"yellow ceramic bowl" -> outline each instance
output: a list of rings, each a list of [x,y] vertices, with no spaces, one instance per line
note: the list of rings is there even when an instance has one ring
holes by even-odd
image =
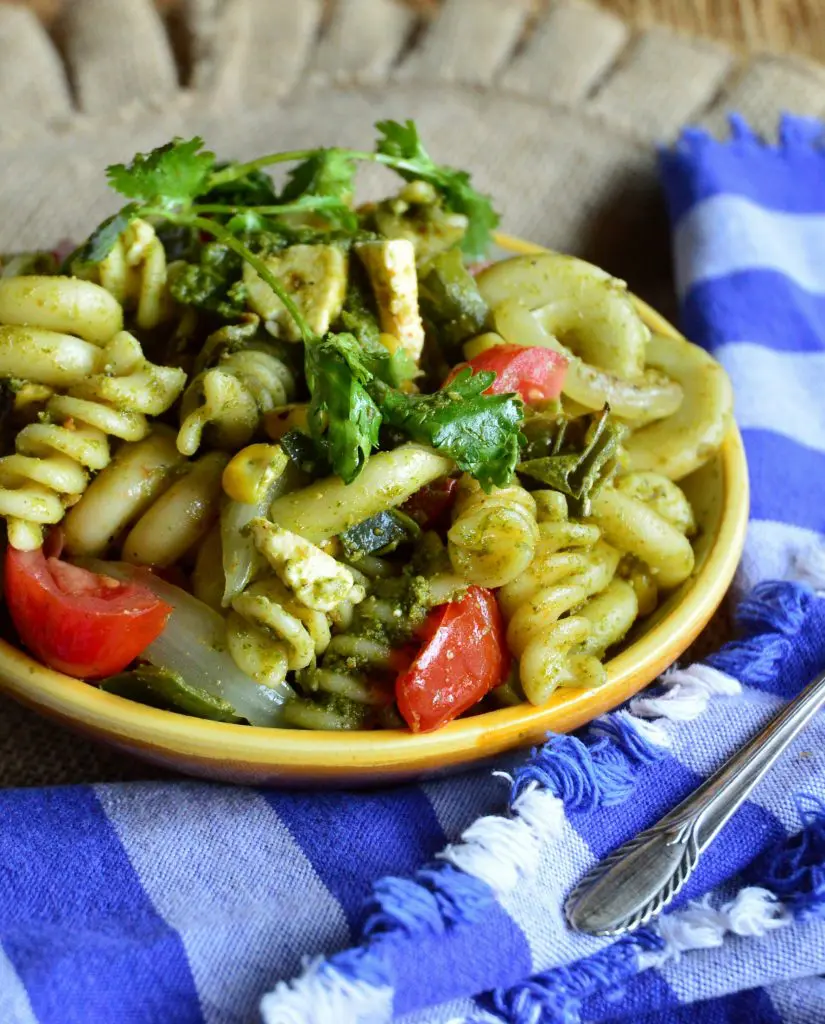
[[[608,682],[594,690],[560,689],[545,707],[525,705],[464,717],[431,734],[415,735],[403,731],[321,732],[269,729],[211,722],[146,707],[45,668],[7,642],[0,640],[0,686],[20,701],[75,730],[147,760],[191,774],[240,783],[310,785],[376,784],[450,771],[541,740],[551,731],[570,731],[624,701],[654,679],[688,647],[716,611],[730,583],[743,546],[748,514],[748,479],[744,451],[738,431],[733,427],[716,458],[681,483],[694,507],[700,528],[694,574],[633,634],[632,641],[608,663]],[[646,322],[658,332],[680,338],[675,329],[641,301],[637,304]],[[500,235],[497,242],[510,253],[542,252],[539,247]]]

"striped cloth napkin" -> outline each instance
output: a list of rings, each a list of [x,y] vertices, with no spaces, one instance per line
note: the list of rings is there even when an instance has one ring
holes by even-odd
[[[561,909],[565,894],[588,867],[689,793],[825,664],[825,602],[804,582],[763,582],[801,575],[825,586],[825,434],[825,154],[817,147],[821,125],[786,119],[778,147],[765,146],[739,122],[724,145],[693,131],[662,157],[662,176],[672,213],[686,333],[712,348],[733,376],[752,475],[754,516],[740,580],[750,591],[738,610],[742,637],[702,664],[671,670],[653,689],[574,736],[552,736],[543,749],[487,772],[385,792],[296,794],[179,782],[6,792],[0,796],[0,1018],[1,1024],[239,1024],[262,1016],[267,1024],[538,1022],[822,1022],[825,1016],[825,946],[825,721],[810,726],[719,836],[677,904],[654,925],[619,940],[589,938],[566,931]]]

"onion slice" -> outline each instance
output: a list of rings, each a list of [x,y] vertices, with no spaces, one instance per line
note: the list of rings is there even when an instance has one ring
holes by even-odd
[[[286,682],[276,687],[260,685],[237,667],[227,648],[225,621],[219,614],[185,591],[163,580],[145,568],[120,562],[112,562],[95,559],[83,559],[77,561],[90,570],[119,579],[141,583],[173,608],[163,633],[142,652],[141,657],[153,665],[179,673],[185,680],[230,703],[238,715],[257,726],[278,726],[281,722],[282,706],[292,693]]]

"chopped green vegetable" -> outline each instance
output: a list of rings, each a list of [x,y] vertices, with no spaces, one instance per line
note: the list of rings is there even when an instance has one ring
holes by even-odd
[[[439,342],[449,361],[454,362],[461,358],[460,345],[469,338],[485,330],[489,317],[489,309],[479,290],[475,280],[466,267],[459,250],[453,249],[432,258],[423,270],[419,283],[419,298],[422,315],[434,328]]]
[[[421,533],[420,528],[411,517],[395,509],[390,509],[378,513],[364,520],[340,534],[339,539],[346,556],[354,560],[367,554],[382,553],[389,553],[394,550],[401,544],[415,540]]]
[[[352,482],[359,474],[377,441],[382,415],[364,386],[371,380],[372,374],[363,362],[357,340],[352,334],[338,334],[305,346],[305,373],[311,396],[308,420],[312,437],[326,454],[333,469],[346,483]]]
[[[186,682],[177,672],[149,665],[140,665],[134,670],[120,673],[104,680],[99,684],[100,689],[137,702],[166,710],[171,710],[191,716],[221,722],[238,722],[243,721],[228,702]]]
[[[313,441],[311,437],[300,431],[290,431],[282,436],[278,442],[287,455],[294,467],[312,477],[329,475],[331,468],[324,452]]]
[[[473,374],[469,367],[459,372],[446,388],[432,394],[409,395],[386,388],[372,388],[385,423],[404,431],[412,439],[432,446],[455,461],[459,468],[471,474],[488,490],[493,486],[504,486],[509,483],[519,458],[523,404],[517,394],[486,395],[482,393],[493,383],[494,374],[487,372]]]
[[[491,233],[499,223],[499,218],[492,205],[490,197],[476,191],[467,172],[436,164],[424,148],[414,122],[408,119],[404,124],[390,120],[376,123],[380,136],[376,148],[377,153],[391,159],[386,162],[408,181],[419,179],[434,185],[443,196],[448,209],[465,215],[468,220],[468,227],[461,246],[466,254],[474,259],[482,258],[488,248]]]
[[[344,331],[355,336],[361,348],[361,359],[372,375],[394,387],[412,379],[417,373],[416,364],[407,351],[399,346],[392,354],[381,342],[377,316],[369,300],[367,290],[351,275],[343,310],[339,319]]]
[[[518,473],[540,482],[573,498],[571,515],[589,516],[592,497],[598,489],[613,473],[624,430],[609,419],[609,407],[605,406],[601,412],[587,418],[587,430],[582,439],[571,444],[567,424],[561,423],[556,440],[552,442],[554,453],[541,458],[533,458],[519,464]]]
[[[226,321],[236,319],[246,311],[246,289],[242,279],[242,260],[225,245],[218,242],[208,242],[201,247],[199,263],[178,264],[170,269],[168,277],[169,290],[174,299],[181,304],[214,313]]]

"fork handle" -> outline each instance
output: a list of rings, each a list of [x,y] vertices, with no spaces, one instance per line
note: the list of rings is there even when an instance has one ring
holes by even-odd
[[[575,930],[600,935],[615,935],[645,924],[667,906],[682,889],[693,872],[701,854],[781,754],[825,703],[825,675],[824,671],[777,714],[766,726],[688,797],[653,826],[617,849],[587,874],[568,897],[564,908],[568,921]]]

